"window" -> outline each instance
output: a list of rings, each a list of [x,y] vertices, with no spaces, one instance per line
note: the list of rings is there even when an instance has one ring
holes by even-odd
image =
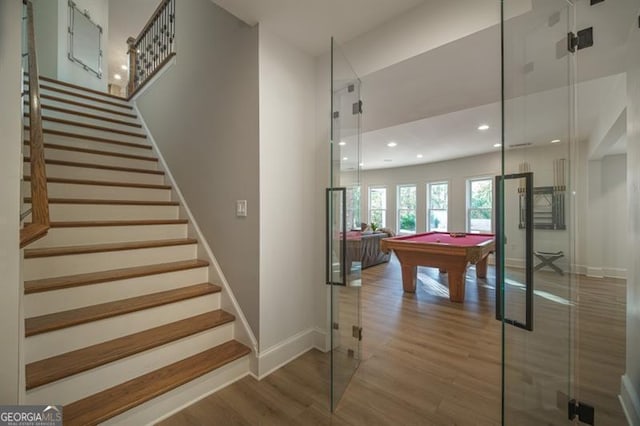
[[[492,232],[492,207],[493,203],[492,188],[493,178],[478,178],[467,180],[467,232],[474,233]]]
[[[369,187],[369,223],[374,224],[378,227],[386,227],[386,204],[387,200],[386,193],[386,187]]]
[[[448,229],[448,182],[438,182],[436,183],[429,183],[427,186],[427,216],[428,220],[427,227],[427,231],[439,231],[446,232]]]
[[[359,185],[355,185],[353,186],[347,187],[346,196],[346,211],[347,229],[356,229],[360,228],[361,222],[361,199],[360,194],[361,194]]]
[[[398,233],[416,233],[416,185],[399,185],[397,193],[397,203]]]

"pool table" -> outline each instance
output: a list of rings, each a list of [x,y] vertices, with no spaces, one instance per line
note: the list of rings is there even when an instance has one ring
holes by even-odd
[[[416,289],[416,274],[417,266],[439,267],[441,273],[448,272],[449,297],[452,302],[463,302],[465,295],[465,276],[468,263],[476,264],[476,276],[481,279],[486,277],[488,255],[495,250],[495,239],[493,234],[459,234],[462,236],[455,236],[447,232],[430,232],[418,234],[381,239],[381,249],[385,252],[393,250],[401,263],[403,287],[404,291],[414,293]]]

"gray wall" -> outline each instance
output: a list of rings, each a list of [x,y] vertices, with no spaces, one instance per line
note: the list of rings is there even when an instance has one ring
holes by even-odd
[[[177,62],[137,99],[140,110],[152,133],[196,220],[214,253],[256,337],[259,332],[259,139],[258,74],[258,27],[251,28],[208,0],[177,0],[176,20]],[[240,218],[235,217],[235,199],[248,201],[248,217]]]
[[[22,2],[15,0],[2,0],[0,4],[0,100],[0,128],[2,132],[0,143],[0,224],[0,341],[0,404],[17,404],[21,387],[20,378],[21,365],[20,354],[23,331],[20,310],[20,305],[22,290],[20,271],[21,254],[18,247],[19,235],[20,190],[21,170],[21,107],[20,103],[21,73],[21,47],[19,42],[21,31]]]

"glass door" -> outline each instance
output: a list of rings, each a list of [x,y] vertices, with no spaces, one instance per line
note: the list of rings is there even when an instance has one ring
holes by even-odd
[[[567,405],[572,393],[573,298],[571,266],[574,253],[571,188],[570,180],[574,148],[574,64],[567,34],[573,31],[574,13],[572,2],[564,0],[533,0],[531,11],[518,15],[509,10],[513,2],[502,1],[502,16],[516,16],[502,23],[503,130],[502,141],[502,174],[497,178],[498,216],[496,315],[502,322],[503,397],[502,420],[504,425],[568,424]]]
[[[360,297],[361,276],[360,189],[361,123],[362,104],[360,97],[360,80],[353,70],[339,46],[331,39],[331,83],[330,186],[327,190],[328,225],[327,230],[327,282],[331,287],[331,325],[331,409],[335,410],[360,362],[362,335]]]

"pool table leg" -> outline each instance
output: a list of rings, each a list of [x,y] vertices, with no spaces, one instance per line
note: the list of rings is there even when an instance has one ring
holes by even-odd
[[[402,272],[402,276],[403,288],[405,292],[415,293],[416,289],[416,270],[418,268],[414,265],[408,264],[402,264],[401,267]]]
[[[486,256],[476,264],[476,277],[479,278],[486,278],[487,274],[487,266],[488,256]]]
[[[460,303],[464,302],[465,295],[466,275],[466,265],[462,269],[458,268],[449,268],[448,273],[448,280],[450,301]]]

